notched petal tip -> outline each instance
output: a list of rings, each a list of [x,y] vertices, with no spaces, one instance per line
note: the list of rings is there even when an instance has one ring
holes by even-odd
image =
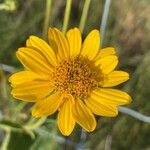
[[[19,59],[20,52],[21,54],[25,49],[27,47],[20,47],[22,48],[18,48],[16,52],[16,57]]]
[[[48,31],[49,30],[53,30],[54,28],[53,27],[49,27]]]
[[[42,117],[42,115],[36,111],[32,110],[31,113],[33,117],[38,118]]]
[[[31,112],[32,116],[37,118],[40,117],[45,116],[42,114],[43,113],[39,111],[42,109],[38,108],[40,109],[37,108],[37,106],[35,103],[34,106],[32,108]],[[37,109],[39,110],[37,112]]]
[[[32,47],[31,40],[30,42],[31,38],[36,37],[35,35],[30,35],[26,41],[26,47]]]

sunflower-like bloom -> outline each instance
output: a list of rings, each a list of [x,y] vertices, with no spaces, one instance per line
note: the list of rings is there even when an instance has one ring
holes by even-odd
[[[9,78],[9,80],[13,89],[11,93],[16,98],[27,102],[31,102],[35,103],[32,108],[32,115],[36,117],[48,116],[58,111],[57,121],[59,129],[63,135],[70,135],[73,130],[76,122],[87,131],[90,132],[96,128],[96,120],[94,115],[113,117],[117,115],[118,111],[117,107],[120,105],[131,103],[131,97],[125,92],[115,89],[110,88],[115,86],[129,79],[129,74],[123,71],[116,71],[114,70],[118,63],[118,59],[114,48],[108,47],[100,50],[100,34],[98,30],[92,30],[85,39],[83,43],[80,31],[76,28],[71,29],[64,35],[62,32],[55,28],[50,28],[48,34],[48,40],[49,44],[40,38],[34,36],[30,36],[26,43],[26,47],[19,48],[16,54],[19,60],[25,68],[25,70],[14,74]]]

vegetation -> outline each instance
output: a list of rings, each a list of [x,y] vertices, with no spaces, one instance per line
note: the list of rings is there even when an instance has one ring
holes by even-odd
[[[0,3],[0,145],[2,150],[52,150],[85,148],[97,150],[109,149],[116,150],[150,150],[150,127],[148,123],[142,122],[128,115],[121,113],[115,118],[97,117],[98,125],[95,131],[82,137],[80,133],[85,134],[78,125],[73,133],[67,138],[62,136],[58,131],[56,123],[56,116],[45,118],[38,120],[32,117],[30,113],[30,109],[32,105],[27,104],[21,101],[15,100],[10,93],[10,87],[7,79],[10,75],[12,73],[1,64],[6,64],[15,68],[14,71],[22,69],[20,64],[15,55],[17,48],[24,46],[27,38],[32,34],[43,38],[44,22],[45,16],[46,0],[30,0],[26,1],[16,0],[2,0]],[[128,92],[133,97],[133,103],[127,106],[145,115],[150,115],[150,90],[150,43],[150,21],[149,17],[150,11],[150,1],[146,0],[134,0],[130,1],[126,0],[120,1],[111,1],[111,5],[104,39],[104,47],[109,46],[115,47],[119,56],[120,62],[119,68],[130,73],[131,79],[118,88]],[[104,5],[104,1],[100,0],[92,0],[89,9],[86,24],[83,32],[84,36],[91,30],[95,28],[99,30]],[[59,0],[57,1],[52,1],[52,5],[50,19],[50,26],[54,27],[62,28],[66,0]],[[73,0],[72,4],[69,28],[79,25],[81,15],[84,3],[84,0]]]

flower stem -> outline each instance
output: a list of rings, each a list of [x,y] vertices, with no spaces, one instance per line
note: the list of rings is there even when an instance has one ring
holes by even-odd
[[[110,7],[111,0],[105,0],[104,11],[103,12],[102,19],[100,27],[101,37],[101,42],[100,40],[101,44],[101,47],[103,47],[103,43],[104,39],[105,31],[108,18],[109,11]]]
[[[123,107],[124,106],[119,106],[119,111],[125,114],[127,114],[141,121],[148,123],[150,123],[150,116],[147,116],[140,113],[136,111],[129,108]]]
[[[67,0],[65,11],[63,25],[62,32],[65,33],[68,27],[68,24],[70,16],[71,8],[72,0]]]
[[[7,131],[4,139],[1,146],[1,150],[7,150],[8,149],[8,145],[10,140],[11,132],[9,131],[11,130]]]
[[[43,28],[43,38],[46,39],[47,39],[47,33],[49,26],[50,20],[50,16],[51,10],[52,0],[46,0],[46,5],[45,12],[45,16]]]
[[[82,33],[84,29],[86,20],[87,18],[89,8],[91,0],[85,0],[85,1],[82,13],[80,21],[79,28],[81,32]]]
[[[44,117],[40,118],[37,122],[33,122],[35,123],[29,125],[29,124],[24,126],[25,129],[27,130],[31,130],[35,129],[39,127],[46,121],[47,117]]]

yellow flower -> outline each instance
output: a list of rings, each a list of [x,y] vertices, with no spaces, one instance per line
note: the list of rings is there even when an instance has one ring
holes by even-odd
[[[35,36],[30,36],[26,43],[26,47],[19,48],[16,54],[18,59],[24,66],[26,70],[14,74],[9,79],[13,88],[12,95],[16,98],[28,102],[33,102],[35,103],[32,109],[32,115],[36,117],[48,116],[58,111],[58,116],[57,121],[59,129],[63,135],[70,135],[76,123],[77,123],[87,131],[90,132],[94,130],[96,126],[96,121],[94,115],[113,117],[118,114],[117,106],[132,102],[130,96],[125,92],[115,89],[110,88],[130,79],[128,73],[121,71],[114,71],[114,70],[118,63],[118,59],[114,48],[110,47],[99,50],[100,44],[100,34],[98,30],[92,30],[84,40],[83,45],[80,31],[77,28],[71,29],[65,35],[56,28],[50,28],[49,30],[48,37],[49,45],[43,40]]]

